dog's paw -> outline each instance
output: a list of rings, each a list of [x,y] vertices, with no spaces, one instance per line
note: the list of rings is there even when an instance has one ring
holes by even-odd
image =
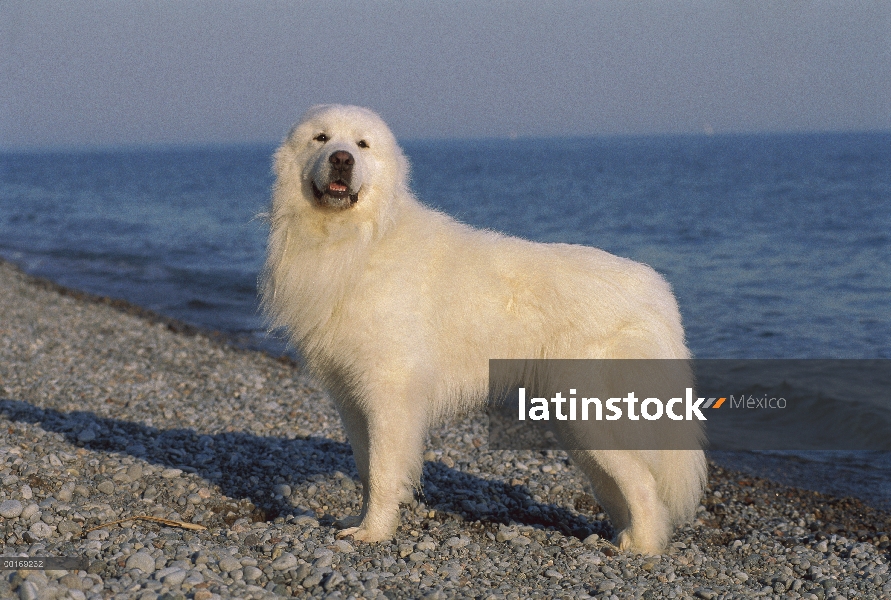
[[[648,555],[657,555],[662,553],[664,549],[664,545],[662,540],[650,534],[640,535],[640,532],[635,532],[630,528],[626,528],[616,536],[614,543],[621,551],[631,552]]]
[[[349,527],[340,531],[336,534],[336,538],[341,539],[347,537],[352,537],[354,540],[372,543],[373,542],[380,542],[389,540],[393,537],[392,534],[387,533],[375,532],[360,526]]]

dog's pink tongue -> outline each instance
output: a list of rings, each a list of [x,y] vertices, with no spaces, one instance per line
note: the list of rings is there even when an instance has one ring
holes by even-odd
[[[346,192],[348,188],[344,185],[336,182],[331,182],[333,183],[329,183],[328,188],[331,191],[339,193]]]

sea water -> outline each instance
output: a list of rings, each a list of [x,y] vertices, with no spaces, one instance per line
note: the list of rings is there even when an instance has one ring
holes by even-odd
[[[412,187],[422,201],[470,224],[540,241],[586,244],[651,265],[669,280],[678,298],[691,350],[698,358],[891,358],[891,133],[830,133],[816,134],[617,137],[574,139],[408,141],[403,144],[412,165]],[[256,280],[263,261],[267,225],[255,216],[267,210],[272,183],[270,145],[0,154],[0,256],[63,285],[126,300],[196,325],[226,332],[244,344],[282,353],[283,341],[267,335],[257,308]],[[891,480],[889,457],[856,455],[853,468],[886,469],[883,481]],[[884,427],[891,417],[891,405],[869,407],[883,412],[875,427]],[[877,491],[891,498],[891,486]]]

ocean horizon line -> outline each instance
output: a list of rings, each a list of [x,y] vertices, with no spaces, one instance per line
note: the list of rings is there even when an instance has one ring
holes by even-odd
[[[509,142],[598,141],[693,139],[798,138],[868,136],[891,136],[891,129],[847,129],[843,130],[820,130],[754,131],[718,130],[678,132],[626,133],[609,132],[605,133],[564,135],[554,134],[549,135],[510,133],[496,136],[464,137],[438,136],[398,138],[400,143],[408,146],[441,143],[447,144]],[[114,143],[17,146],[0,146],[0,155],[20,156],[27,155],[115,154],[165,152],[187,152],[255,148],[269,148],[271,152],[282,142],[278,140],[183,141],[133,142]],[[282,140],[286,132],[283,128]]]

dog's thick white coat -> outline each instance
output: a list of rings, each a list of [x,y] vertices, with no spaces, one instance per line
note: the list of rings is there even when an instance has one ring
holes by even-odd
[[[272,202],[267,260],[261,280],[262,305],[273,327],[284,327],[314,375],[327,387],[344,422],[363,485],[363,512],[344,533],[371,542],[390,538],[398,524],[399,505],[419,482],[425,437],[430,424],[445,415],[478,406],[487,399],[489,358],[688,358],[679,312],[669,285],[650,267],[585,246],[535,243],[472,228],[421,204],[408,189],[408,164],[389,129],[375,113],[359,107],[328,105],[313,107],[293,129],[275,155],[276,182]],[[573,460],[589,475],[597,497],[611,518],[620,547],[651,553],[662,551],[676,525],[693,516],[706,477],[702,451],[572,451]],[[351,153],[357,161],[349,191],[358,193],[356,202],[347,207],[327,205],[317,199],[312,186],[324,189],[328,157],[337,150]]]

